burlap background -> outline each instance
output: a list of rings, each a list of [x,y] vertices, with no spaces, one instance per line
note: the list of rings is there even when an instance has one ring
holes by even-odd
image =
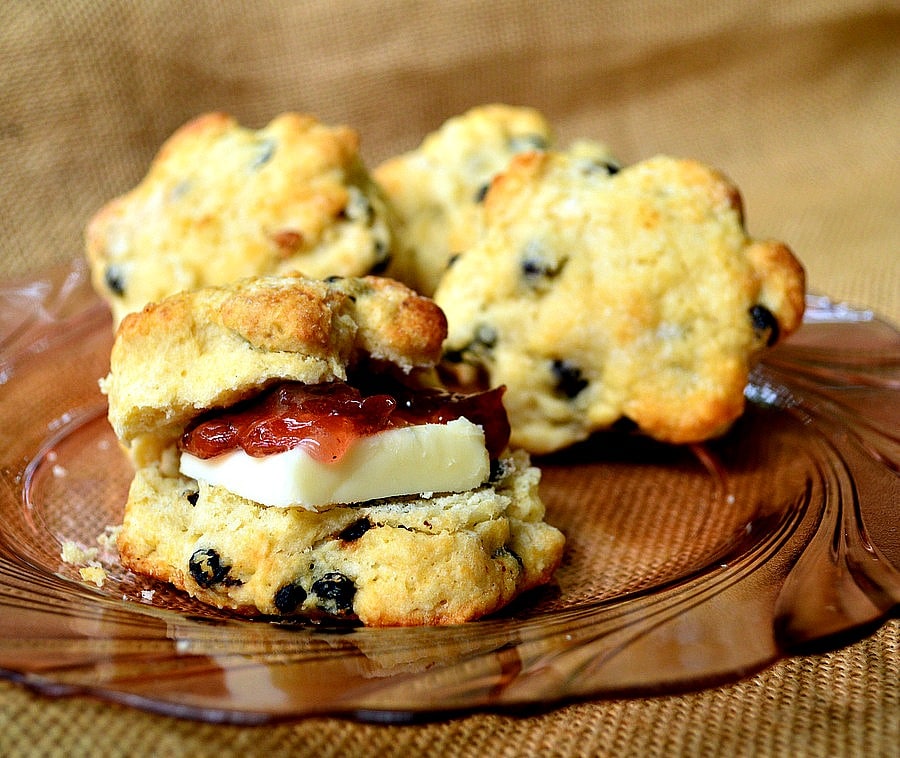
[[[689,0],[598,2],[571,0],[552,2],[385,2],[374,0],[239,3],[7,0],[0,32],[0,276],[21,275],[80,254],[83,223],[102,202],[138,182],[158,145],[182,122],[204,110],[222,109],[257,127],[282,110],[302,110],[359,128],[369,164],[413,145],[446,118],[481,102],[500,101],[537,106],[554,122],[562,139],[585,136],[605,140],[627,162],[661,152],[694,157],[725,170],[742,188],[751,233],[787,240],[807,267],[810,289],[874,308],[894,322],[900,321],[900,11],[891,3],[863,0],[769,0],[700,4]],[[231,754],[404,755],[428,752],[447,755],[900,754],[900,623],[893,621],[864,641],[825,656],[792,659],[739,684],[683,697],[579,704],[528,719],[484,714],[424,727],[376,727],[328,719],[252,730],[176,721],[81,699],[50,701],[0,682],[0,754]]]

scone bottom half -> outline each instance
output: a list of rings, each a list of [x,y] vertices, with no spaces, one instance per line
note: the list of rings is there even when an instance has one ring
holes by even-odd
[[[247,615],[339,620],[376,626],[462,623],[499,610],[522,592],[549,582],[562,557],[564,535],[543,521],[545,511],[538,492],[540,475],[525,453],[507,449],[509,429],[498,390],[464,399],[433,386],[433,372],[446,331],[446,319],[434,303],[393,281],[376,277],[315,280],[291,276],[254,278],[231,285],[181,293],[126,317],[117,331],[109,374],[101,384],[109,399],[111,424],[136,468],[117,545],[125,568],[168,582],[208,604]],[[247,459],[270,457],[287,438],[304,438],[313,452],[344,459],[360,440],[377,438],[371,428],[383,416],[399,416],[398,428],[419,428],[415,413],[446,429],[458,421],[478,430],[483,461],[470,468],[464,483],[442,490],[422,487],[400,494],[359,495],[353,502],[267,505],[207,477],[191,477],[180,471],[185,448],[201,461],[241,447]],[[322,427],[315,415],[326,417],[324,437],[308,432]],[[281,417],[269,413],[286,402],[290,413]],[[418,460],[408,468],[428,468]]]
[[[445,625],[463,623],[500,610],[521,593],[549,582],[561,559],[565,537],[543,519],[545,509],[538,495],[539,472],[520,451],[499,460],[488,483],[467,492],[391,498],[313,512],[302,508],[267,508],[222,489],[183,477],[168,477],[152,466],[137,471],[130,490],[118,546],[123,564],[132,570],[167,582],[208,604],[244,615],[363,623],[369,626]]]

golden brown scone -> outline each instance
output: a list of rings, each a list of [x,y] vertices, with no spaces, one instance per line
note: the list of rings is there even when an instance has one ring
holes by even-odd
[[[559,450],[626,418],[644,433],[663,441],[681,443],[700,441],[722,433],[742,413],[749,366],[764,348],[798,328],[804,309],[804,270],[783,243],[752,240],[744,230],[739,191],[721,174],[697,162],[659,156],[618,171],[588,165],[567,154],[547,152],[516,156],[508,170],[495,179],[485,200],[485,232],[480,240],[451,266],[434,297],[448,317],[447,359],[485,369],[492,385],[507,385],[505,400],[512,427],[512,443],[539,454]]]
[[[544,507],[537,492],[540,476],[524,452],[500,452],[489,467],[484,447],[484,471],[473,488],[323,504],[266,506],[198,476],[197,480],[181,474],[182,434],[207,409],[218,413],[283,381],[309,384],[340,383],[386,367],[400,373],[426,369],[439,360],[447,322],[435,304],[395,281],[375,277],[316,279],[265,276],[178,294],[125,317],[116,333],[109,374],[101,385],[108,396],[110,421],[120,441],[130,452],[136,468],[117,542],[124,567],[168,582],[207,603],[246,614],[359,620],[368,625],[450,624],[464,622],[498,610],[522,592],[549,581],[562,558],[564,535],[543,521]],[[372,480],[388,475],[364,468],[367,493]],[[407,466],[426,466],[417,458]],[[332,476],[320,468],[314,476]]]
[[[156,458],[179,437],[190,419],[206,409],[231,405],[278,380],[295,380],[309,384],[346,379],[348,369],[364,357],[389,362],[404,371],[433,365],[438,359],[446,332],[445,316],[434,303],[394,281],[376,277],[314,280],[299,276],[253,277],[228,286],[208,288],[177,294],[126,317],[119,326],[111,354],[111,373],[100,383],[109,400],[109,419],[119,440],[130,449],[138,466]]]
[[[196,118],[176,131],[163,145],[140,184],[103,207],[90,221],[86,233],[86,250],[96,291],[110,304],[116,323],[125,315],[175,292],[231,282],[245,277],[298,271],[315,278],[332,275],[355,276],[384,271],[394,247],[393,216],[358,155],[358,133],[345,126],[328,126],[307,115],[286,112],[258,131],[241,126],[226,113],[209,113]]]
[[[402,253],[395,257],[389,273],[425,294],[432,294],[452,255],[468,248],[478,236],[480,198],[492,177],[506,166],[512,156],[520,152],[546,149],[553,141],[552,129],[545,119],[536,109],[497,104],[476,107],[448,120],[425,138],[417,148],[387,160],[373,170],[373,177],[385,191],[401,219]]]

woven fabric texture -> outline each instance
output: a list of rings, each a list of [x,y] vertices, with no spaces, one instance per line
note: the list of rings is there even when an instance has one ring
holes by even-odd
[[[660,153],[696,158],[725,171],[742,189],[750,233],[787,241],[807,268],[809,290],[873,309],[900,324],[900,9],[877,0],[736,0],[705,4],[679,0],[595,3],[589,0],[400,2],[382,0],[219,2],[48,0],[5,3],[0,38],[0,277],[21,276],[82,254],[84,223],[101,204],[137,183],[164,138],[198,113],[219,109],[256,128],[287,109],[312,113],[327,123],[349,123],[361,133],[363,157],[371,165],[413,145],[445,119],[479,103],[500,102],[535,106],[547,116],[564,142],[581,137],[603,140],[626,163]],[[891,621],[865,639],[829,654],[787,660],[736,684],[678,697],[581,703],[526,717],[484,714],[433,724],[385,727],[322,719],[262,728],[227,727],[174,720],[81,698],[50,700],[0,681],[0,755],[286,754],[369,755],[897,755],[900,742],[900,622]]]

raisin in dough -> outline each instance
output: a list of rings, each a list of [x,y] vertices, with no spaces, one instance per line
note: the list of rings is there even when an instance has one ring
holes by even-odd
[[[86,232],[86,249],[95,289],[110,305],[116,323],[128,313],[175,292],[231,282],[249,276],[297,271],[316,278],[331,275],[356,276],[385,270],[395,243],[394,216],[358,156],[358,133],[345,126],[329,127],[306,115],[286,112],[258,131],[243,127],[223,112],[199,116],[175,132],[160,149],[144,179],[135,188],[105,205],[90,221]]]
[[[391,280],[376,277],[312,280],[298,276],[255,277],[229,285],[179,293],[124,318],[116,333],[108,375],[100,385],[109,398],[109,421],[136,468],[117,542],[124,567],[169,582],[208,603],[242,613],[356,619],[371,625],[443,624],[466,621],[497,610],[524,591],[549,581],[562,556],[564,535],[543,521],[544,507],[538,496],[539,475],[524,452],[504,455],[493,467],[489,481],[467,493],[386,499],[314,512],[301,508],[270,508],[178,474],[178,439],[195,415],[246,399],[281,379],[313,383],[346,379],[350,373],[387,367],[399,373],[427,372],[439,359],[446,332],[445,316],[432,301]]]
[[[434,297],[448,317],[449,335],[445,346],[448,360],[485,370],[492,385],[506,384],[505,401],[513,430],[511,443],[538,454],[562,449],[626,418],[642,432],[665,442],[684,443],[703,440],[724,432],[742,412],[750,364],[762,350],[799,327],[804,307],[804,272],[790,250],[780,242],[752,240],[744,230],[740,194],[724,176],[696,162],[659,156],[617,171],[554,152],[520,155],[493,183],[485,201],[485,231],[481,239],[451,266]]]

